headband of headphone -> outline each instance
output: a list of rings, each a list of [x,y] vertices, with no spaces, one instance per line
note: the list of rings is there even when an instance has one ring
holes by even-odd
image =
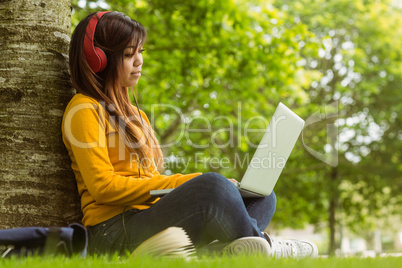
[[[103,71],[106,67],[107,63],[107,59],[106,55],[102,49],[98,47],[94,46],[94,35],[97,23],[102,16],[107,13],[111,11],[106,11],[104,12],[99,12],[93,15],[90,20],[87,26],[83,45],[84,49],[84,53],[88,63],[92,70],[96,73]]]

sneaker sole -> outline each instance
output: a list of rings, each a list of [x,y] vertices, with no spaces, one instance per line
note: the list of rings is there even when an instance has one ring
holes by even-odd
[[[255,255],[259,254],[267,256],[271,255],[270,254],[270,246],[268,242],[264,238],[258,237],[243,237],[232,242],[226,246],[222,249],[222,254],[233,255],[250,255],[254,254]]]
[[[314,258],[318,257],[318,249],[315,243],[310,242],[312,241],[303,240],[299,240],[302,242],[310,244],[313,249],[313,252],[309,255],[306,257],[310,257]]]
[[[315,243],[312,242],[307,240],[296,240],[290,239],[291,241],[300,242],[308,244],[312,247],[312,251],[311,254],[308,255],[303,253],[301,255],[303,256],[296,256],[293,258],[303,258],[307,257],[316,258],[318,257],[318,249]]]

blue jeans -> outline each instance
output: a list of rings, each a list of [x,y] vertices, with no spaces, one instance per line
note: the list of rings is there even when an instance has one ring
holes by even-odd
[[[109,253],[118,252],[122,255],[127,250],[131,252],[145,240],[151,236],[171,226],[182,227],[187,233],[196,247],[201,247],[216,239],[222,242],[229,242],[241,237],[254,236],[262,237],[261,232],[265,230],[272,218],[276,207],[276,197],[274,193],[267,197],[243,199],[234,184],[218,173],[209,172],[198,176],[183,184],[162,198],[150,208],[145,210],[129,210],[94,226],[88,227],[89,239],[88,253]]]

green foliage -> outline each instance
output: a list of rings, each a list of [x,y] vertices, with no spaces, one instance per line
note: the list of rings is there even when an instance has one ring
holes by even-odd
[[[140,105],[148,114],[165,152],[167,174],[215,171],[240,180],[263,133],[254,130],[265,129],[278,102],[282,101],[306,120],[318,111],[325,119],[306,127],[303,132],[303,143],[299,140],[275,189],[278,196],[278,209],[273,221],[276,226],[303,227],[305,223],[317,223],[328,220],[329,202],[334,199],[338,213],[337,221],[357,231],[362,228],[369,230],[379,227],[377,219],[388,213],[396,213],[401,204],[402,179],[401,146],[401,119],[398,115],[402,107],[400,88],[402,83],[401,47],[402,43],[402,11],[389,0],[339,0],[223,1],[201,0],[197,1],[159,0],[107,0],[107,9],[121,11],[142,23],[148,31],[148,38],[145,46],[143,75],[136,89]],[[78,7],[78,0],[73,0],[72,26],[90,12],[101,10],[96,1],[87,1],[85,7]],[[307,151],[307,147],[328,156],[334,153],[338,162],[333,167],[317,159]],[[337,125],[339,140],[328,131],[327,125]]]
[[[386,219],[393,215],[400,215],[401,203],[401,140],[400,129],[402,129],[401,122],[397,115],[401,110],[402,96],[400,89],[402,83],[401,70],[402,10],[386,0],[380,1],[312,1],[308,0],[296,1],[276,1],[278,8],[285,10],[304,24],[320,39],[323,45],[318,55],[305,56],[305,68],[319,71],[322,75],[321,79],[317,80],[304,90],[310,95],[311,107],[337,101],[339,109],[339,117],[336,121],[340,135],[337,143],[339,156],[339,164],[335,169],[326,168],[326,172],[316,171],[317,186],[322,181],[328,186],[320,188],[323,193],[323,200],[333,200],[336,204],[339,214],[336,218],[338,223],[360,233],[378,228],[387,228],[396,226]],[[314,138],[318,140],[323,133],[316,130],[325,129],[319,125],[311,129]],[[335,179],[330,179],[334,169],[337,175]],[[327,214],[322,214],[319,220],[325,219]],[[306,167],[313,165],[305,161]],[[335,149],[332,144],[330,150]]]
[[[197,153],[198,159],[227,159],[233,165],[236,154],[243,164],[245,158],[255,150],[251,144],[256,144],[263,133],[245,135],[244,125],[250,122],[250,128],[265,128],[270,117],[279,100],[295,108],[302,104],[306,104],[308,99],[300,84],[308,85],[314,72],[306,72],[296,64],[300,59],[300,42],[311,36],[305,25],[293,22],[292,18],[262,1],[243,2],[239,1],[107,1],[112,10],[121,11],[145,25],[148,32],[148,39],[145,48],[143,74],[138,90],[141,106],[149,114],[162,144],[174,143],[174,146],[166,146],[164,154],[178,156],[187,161],[191,158],[189,169],[169,168],[173,172],[217,171],[229,177],[240,179],[245,170],[247,162],[242,168],[227,167],[214,169],[212,165],[194,162]],[[315,52],[318,47],[314,44],[308,44],[305,48]],[[205,131],[196,133],[188,129],[202,129]],[[163,108],[158,104],[171,105]],[[263,120],[253,117],[262,116]]]

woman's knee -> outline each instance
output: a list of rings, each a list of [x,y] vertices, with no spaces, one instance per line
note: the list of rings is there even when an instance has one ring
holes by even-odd
[[[199,184],[206,185],[209,187],[207,188],[212,188],[224,186],[224,187],[229,185],[233,182],[231,182],[224,176],[218,173],[214,172],[208,172],[196,177]]]
[[[238,191],[232,182],[228,180],[225,176],[215,172],[209,172],[201,175],[195,178],[194,179],[194,183],[198,184],[197,188],[199,189],[200,194],[203,190],[207,194],[212,198],[215,196],[224,196],[233,195],[233,193],[238,193]]]

